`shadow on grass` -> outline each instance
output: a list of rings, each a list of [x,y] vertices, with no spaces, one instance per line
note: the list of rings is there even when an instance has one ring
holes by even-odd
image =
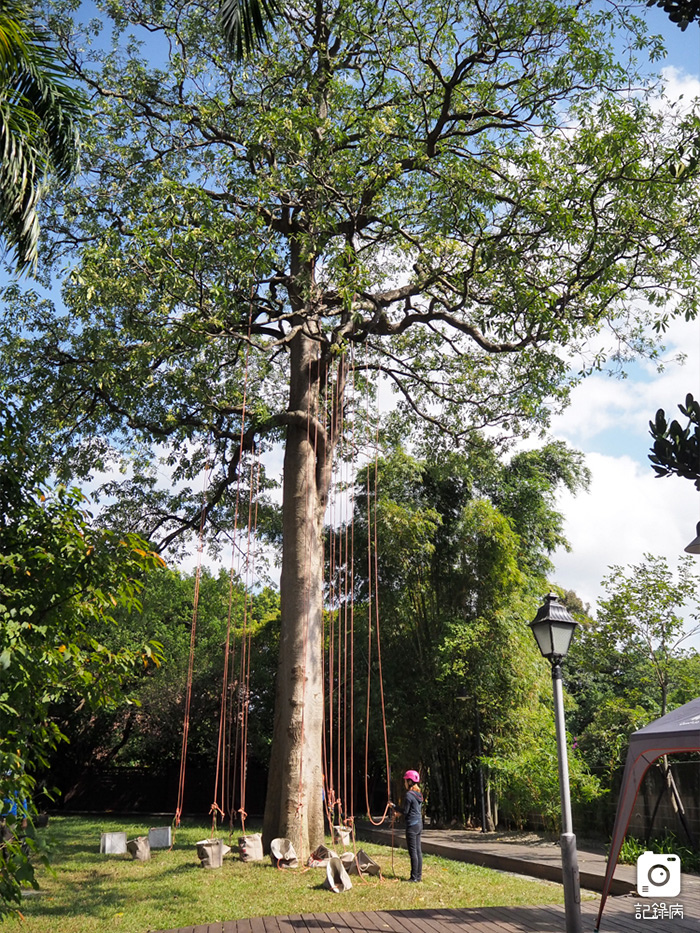
[[[50,918],[75,917],[81,916],[105,920],[119,910],[153,904],[155,914],[161,910],[164,900],[186,902],[191,896],[191,888],[186,884],[178,884],[176,878],[184,878],[201,869],[197,866],[178,865],[168,868],[165,873],[160,873],[151,878],[148,890],[143,890],[143,877],[90,877],[63,885],[61,891],[47,891],[44,897],[23,905],[23,909],[37,919],[46,918],[48,931]],[[167,894],[160,893],[160,885],[163,880],[169,881]]]

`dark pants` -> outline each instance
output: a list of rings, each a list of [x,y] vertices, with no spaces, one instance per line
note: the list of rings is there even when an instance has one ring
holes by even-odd
[[[422,860],[421,837],[421,826],[413,827],[406,827],[406,839],[411,865],[411,870],[410,881],[422,881]]]

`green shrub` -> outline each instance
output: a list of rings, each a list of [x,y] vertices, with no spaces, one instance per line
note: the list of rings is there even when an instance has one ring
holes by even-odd
[[[674,854],[680,857],[683,871],[700,874],[700,851],[694,850],[679,841],[674,833],[666,833],[662,838],[651,840],[648,845],[632,836],[627,836],[623,842],[618,861],[623,864],[635,864],[639,856],[646,851],[652,851],[658,854]]]

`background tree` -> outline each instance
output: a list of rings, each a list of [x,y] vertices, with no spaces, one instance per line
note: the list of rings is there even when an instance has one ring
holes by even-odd
[[[696,0],[647,0],[647,6],[657,6],[663,9],[668,15],[671,22],[677,24],[681,30],[685,30],[690,23],[695,21],[700,18],[700,3]]]
[[[159,646],[147,642],[131,649],[120,646],[111,649],[93,635],[95,625],[112,623],[114,608],[119,605],[128,610],[138,608],[138,595],[145,572],[163,563],[136,535],[116,535],[95,526],[86,510],[86,501],[79,491],[59,486],[51,490],[45,483],[46,472],[37,462],[27,433],[13,413],[9,399],[4,398],[0,442],[0,795],[3,814],[13,830],[36,812],[33,797],[36,770],[47,763],[49,754],[65,737],[50,713],[52,705],[71,695],[76,702],[97,706],[113,705],[122,695],[122,688],[136,666],[146,668],[159,662]],[[26,853],[16,840],[4,844],[0,862],[0,916],[12,903],[20,903],[20,886],[34,883],[33,868]],[[10,802],[15,812],[7,816]]]
[[[58,181],[67,182],[78,166],[78,125],[85,109],[85,99],[80,91],[71,85],[59,56],[51,45],[48,31],[39,24],[31,5],[21,0],[0,0],[0,231],[21,267],[34,266],[36,262],[39,229],[38,204],[50,175],[54,175]]]
[[[101,633],[102,640],[111,647],[132,648],[152,640],[163,646],[161,667],[131,679],[128,701],[109,709],[91,709],[66,701],[53,707],[52,716],[69,740],[51,755],[49,774],[68,800],[85,792],[96,773],[108,768],[144,768],[160,776],[162,786],[172,786],[179,771],[196,576],[164,568],[148,577],[141,595],[142,611],[136,615],[115,609],[116,626]],[[207,807],[213,799],[224,673],[225,644],[230,610],[231,628],[226,700],[229,713],[225,736],[231,747],[231,767],[227,768],[229,791],[235,794],[234,814],[240,803],[242,737],[239,719],[244,701],[247,705],[247,762],[254,777],[266,769],[271,739],[280,596],[270,589],[248,594],[240,581],[223,570],[216,576],[204,568],[199,574],[195,649],[185,790],[189,793],[192,772],[208,776],[211,782],[203,791],[211,794]],[[250,680],[240,666],[244,657],[250,668]]]
[[[505,432],[540,428],[569,391],[571,357],[609,322],[621,347],[645,348],[644,318],[669,290],[683,296],[673,313],[695,315],[697,193],[692,170],[673,174],[679,146],[697,134],[694,116],[674,124],[628,88],[638,77],[615,64],[611,35],[643,48],[643,25],[625,8],[532,0],[525,7],[504,2],[326,2],[295,8],[266,51],[239,69],[232,64],[212,7],[173,0],[109,8],[117,21],[113,50],[53,19],[76,75],[88,85],[100,110],[87,137],[84,183],[52,219],[52,256],[65,256],[73,272],[63,281],[64,314],[34,295],[7,292],[6,347],[1,376],[40,404],[43,432],[56,453],[56,470],[89,473],[125,455],[127,480],[111,487],[122,524],[160,538],[163,548],[197,525],[201,508],[191,479],[209,465],[208,516],[212,534],[232,528],[239,468],[255,445],[284,441],[280,660],[265,834],[293,837],[303,852],[323,836],[321,775],[322,525],[340,423],[349,432],[360,419],[345,391],[349,381],[372,392],[380,373],[400,392],[399,413],[426,418],[456,445],[469,444],[474,428],[488,425]],[[158,483],[161,451],[171,482]],[[139,34],[153,51],[153,64],[144,60]]]
[[[543,573],[551,568],[548,556],[561,541],[561,516],[555,509],[557,489],[564,484],[573,492],[588,480],[580,456],[558,443],[517,455],[503,464],[489,445],[474,441],[471,457],[456,454],[419,462],[398,449],[361,473],[355,495],[353,592],[356,599],[377,598],[381,630],[386,717],[392,760],[398,773],[414,761],[429,784],[428,810],[435,823],[481,819],[477,774],[482,751],[487,754],[501,793],[510,792],[511,816],[519,808],[513,803],[523,797],[513,783],[514,773],[505,762],[534,751],[532,725],[539,716],[538,737],[552,727],[551,715],[542,701],[549,683],[537,664],[536,653],[527,624],[548,584]],[[368,578],[367,543],[376,539],[376,578]],[[341,551],[329,557],[334,567],[343,574]],[[381,710],[371,712],[380,734]],[[355,603],[356,627],[364,616]]]
[[[266,44],[268,32],[282,16],[282,6],[274,0],[221,0],[219,14],[224,34],[238,61],[242,60],[245,55]]]
[[[680,557],[675,574],[664,558],[646,554],[643,562],[628,569],[618,566],[611,567],[611,573],[602,581],[608,597],[600,601],[599,625],[614,638],[616,644],[622,651],[643,656],[647,661],[649,673],[646,689],[652,689],[655,694],[653,701],[660,717],[668,711],[669,693],[672,687],[674,660],[682,655],[681,644],[698,630],[698,582],[692,557]],[[695,622],[689,626],[684,616],[684,609],[689,612],[689,618]]]
[[[546,708],[546,687],[540,680],[537,690],[533,690],[529,703],[523,705],[520,711],[520,729],[517,743],[501,742],[494,753],[485,758],[507,822],[519,829],[533,824],[539,817],[545,830],[556,833],[561,831],[561,809],[557,799],[559,785],[557,768],[556,739],[552,715]],[[578,807],[599,800],[604,791],[598,778],[591,772],[576,743],[571,743],[569,751],[569,769],[572,803]]]
[[[614,625],[605,625],[596,621],[572,593],[565,603],[580,625],[567,657],[566,674],[566,689],[572,702],[567,714],[568,726],[586,763],[607,791],[612,790],[617,775],[624,764],[629,734],[652,720],[658,707],[650,694],[649,666],[647,653],[635,640],[619,642]]]

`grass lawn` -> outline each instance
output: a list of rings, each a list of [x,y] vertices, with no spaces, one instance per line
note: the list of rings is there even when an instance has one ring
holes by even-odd
[[[3,925],[3,933],[104,933],[142,933],[201,923],[259,916],[325,912],[498,905],[539,905],[563,902],[562,887],[424,854],[424,884],[417,885],[403,883],[410,873],[407,851],[363,842],[362,847],[381,865],[383,877],[362,880],[353,875],[353,890],[337,895],[324,888],[325,869],[279,870],[268,859],[262,863],[243,863],[233,854],[226,855],[222,869],[201,869],[194,843],[210,836],[210,824],[185,821],[176,834],[172,850],[153,850],[150,861],[139,862],[126,855],[100,855],[100,833],[125,830],[128,838],[147,834],[150,822],[136,819],[52,817],[47,829],[40,831],[50,848],[51,870],[39,869],[40,893],[27,895],[22,906],[23,919],[10,917]],[[230,844],[227,832],[220,835]]]

